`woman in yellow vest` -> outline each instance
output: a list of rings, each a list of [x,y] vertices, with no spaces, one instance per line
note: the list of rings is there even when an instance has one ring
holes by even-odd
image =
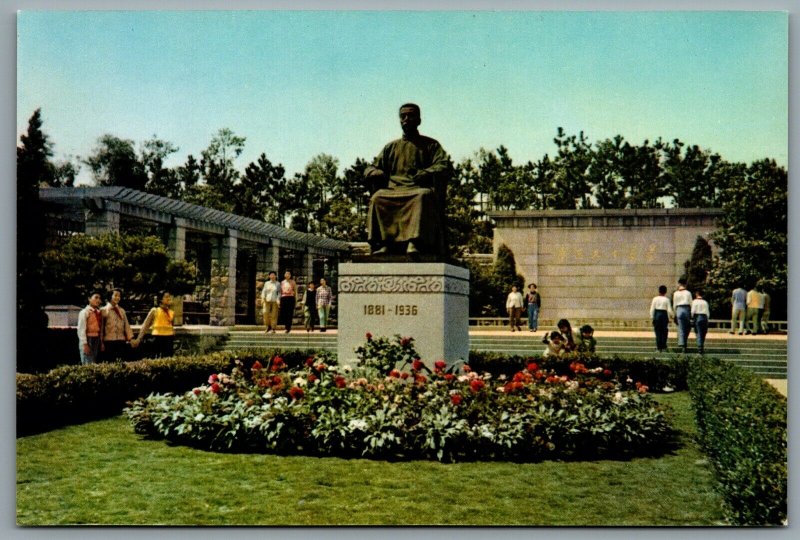
[[[138,347],[148,330],[152,327],[153,347],[153,356],[157,358],[162,357],[168,357],[173,355],[174,333],[173,320],[174,316],[174,312],[170,309],[172,298],[171,294],[166,291],[160,291],[158,297],[160,302],[158,306],[151,309],[142,325],[137,338],[131,341],[133,348]]]

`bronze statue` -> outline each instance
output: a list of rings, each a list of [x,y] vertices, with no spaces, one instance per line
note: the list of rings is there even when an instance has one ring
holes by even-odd
[[[387,144],[371,165],[365,169],[364,176],[371,184],[370,189],[373,193],[370,200],[368,215],[368,237],[373,257],[403,252],[412,260],[419,260],[420,255],[432,255],[440,260],[444,258],[445,246],[444,199],[451,164],[446,153],[436,140],[419,134],[418,127],[421,123],[420,107],[408,102],[400,107],[399,114],[403,137]]]

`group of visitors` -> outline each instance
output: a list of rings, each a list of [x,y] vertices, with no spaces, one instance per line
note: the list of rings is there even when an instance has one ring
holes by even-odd
[[[708,302],[704,299],[701,290],[695,291],[693,299],[691,292],[686,289],[686,280],[682,278],[678,282],[678,288],[673,294],[671,303],[667,295],[667,288],[664,284],[659,287],[659,294],[652,299],[650,309],[650,315],[654,329],[657,349],[661,353],[667,350],[668,323],[672,319],[678,325],[678,347],[685,353],[687,352],[690,329],[694,329],[699,353],[704,355],[704,344],[708,329],[708,323],[710,316],[710,308]]]
[[[538,316],[541,305],[541,296],[537,290],[537,285],[532,283],[528,287],[528,292],[524,298],[518,290],[517,285],[512,285],[511,291],[507,298],[506,307],[509,317],[509,325],[512,332],[522,330],[521,325],[521,315],[526,305],[527,307],[527,324],[530,332],[538,331]]]
[[[275,333],[279,325],[284,327],[285,334],[291,332],[295,310],[297,305],[298,289],[291,272],[287,270],[282,281],[278,284],[276,272],[270,271],[261,293],[262,309],[264,317],[265,333]],[[318,325],[321,332],[326,332],[330,310],[333,298],[332,291],[325,278],[320,278],[318,287],[312,280],[308,283],[300,301],[304,316],[304,326],[307,332],[313,332]]]
[[[595,353],[597,342],[593,335],[595,330],[588,324],[581,326],[577,336],[573,336],[573,331],[570,322],[566,319],[560,319],[557,324],[558,329],[544,334],[543,343],[547,344],[542,356],[558,356],[575,351],[582,353]]]
[[[159,291],[158,300],[159,305],[151,309],[141,327],[138,335],[135,339],[125,310],[119,305],[123,295],[121,289],[112,289],[109,295],[107,304],[101,308],[103,294],[95,291],[88,296],[88,305],[79,313],[77,329],[81,364],[89,364],[104,361],[123,361],[130,357],[131,349],[139,347],[147,333],[151,332],[150,342],[152,357],[166,357],[172,355],[174,343],[174,313],[171,308],[172,296],[168,291]]]
[[[756,283],[754,287],[747,291],[740,285],[733,291],[731,300],[732,306],[731,328],[728,334],[736,334],[736,327],[738,322],[738,335],[768,333],[769,329],[770,306],[771,300],[770,295],[763,291],[761,283]]]

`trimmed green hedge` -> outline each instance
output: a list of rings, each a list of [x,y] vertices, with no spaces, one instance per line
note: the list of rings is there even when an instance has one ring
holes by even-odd
[[[646,385],[653,391],[659,391],[667,385],[675,390],[687,390],[687,367],[694,361],[696,357],[676,356],[669,359],[628,357],[617,355],[600,357],[596,355],[586,355],[576,354],[557,358],[538,355],[525,356],[476,351],[470,351],[469,366],[479,372],[489,372],[496,376],[503,374],[509,377],[526,366],[532,360],[544,369],[553,369],[560,374],[569,373],[569,364],[578,358],[588,369],[600,366],[611,370],[623,380],[627,377]]]
[[[787,512],[787,400],[767,382],[748,371],[716,359],[707,359],[691,364],[688,381],[702,446],[713,464],[727,508],[728,519],[736,525],[781,525],[786,521]]]
[[[206,379],[211,373],[230,372],[237,358],[247,365],[279,353],[290,367],[300,366],[312,352],[306,351],[248,350],[237,352],[213,353],[200,356],[186,356],[121,363],[106,363],[60,367],[43,374],[16,374],[17,392],[17,435],[27,435],[66,425],[119,415],[127,402],[154,393],[182,393]]]

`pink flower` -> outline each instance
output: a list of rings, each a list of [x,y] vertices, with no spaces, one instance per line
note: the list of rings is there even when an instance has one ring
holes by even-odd
[[[469,365],[465,364],[464,363],[463,368],[464,372],[468,373],[472,371],[471,367]]]
[[[209,377],[208,382],[209,384],[213,383],[217,382],[219,378],[217,374],[213,374]]]
[[[412,365],[412,370],[417,371],[421,370],[424,364],[423,363],[419,358],[413,360]]]
[[[219,392],[220,386],[217,382],[213,382],[210,387],[210,391],[215,394]]]

